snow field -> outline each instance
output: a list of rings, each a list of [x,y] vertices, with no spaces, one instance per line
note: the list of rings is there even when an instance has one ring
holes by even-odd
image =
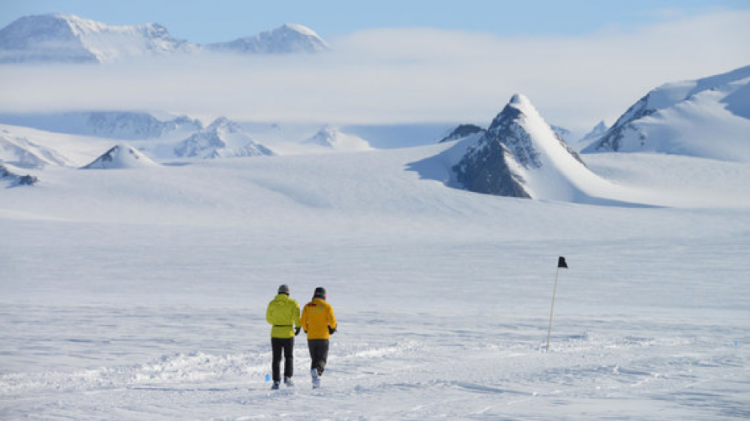
[[[449,188],[409,166],[451,146],[437,146],[365,153],[236,159],[128,170],[84,171],[51,168],[38,173],[44,181],[32,189],[8,188],[0,192],[0,355],[0,419],[307,419],[312,415],[332,419],[551,419],[726,420],[747,418],[750,384],[747,319],[750,219],[742,196],[750,183],[750,171],[738,165],[700,159],[630,155],[623,162],[605,154],[595,156],[592,168],[619,184],[661,192],[662,200],[701,206],[625,208],[497,198]],[[290,284],[292,297],[305,304],[316,286],[325,286],[339,321],[321,390],[310,390],[305,336],[298,336],[295,351],[296,388],[272,392],[264,377],[270,370],[269,327],[264,319],[266,306],[281,283]],[[543,353],[557,256],[566,256],[570,269],[560,271],[550,354]],[[720,185],[713,197],[695,196],[690,186],[708,189]]]
[[[188,414],[195,419],[301,418],[320,413],[331,419],[443,418],[520,419],[617,417],[647,419],[687,417],[693,419],[738,419],[747,415],[747,353],[728,343],[716,346],[717,334],[709,337],[685,337],[685,329],[696,329],[693,323],[678,324],[639,319],[635,328],[627,317],[598,319],[561,317],[550,355],[542,352],[545,318],[528,319],[508,316],[505,323],[488,323],[486,328],[445,329],[441,326],[420,324],[418,333],[397,327],[397,317],[368,314],[346,320],[352,328],[333,338],[329,368],[323,378],[323,390],[310,390],[307,372],[309,361],[303,342],[296,345],[296,388],[272,392],[264,378],[269,369],[270,345],[262,343],[259,329],[251,328],[247,335],[257,341],[240,352],[198,352],[166,354],[142,363],[81,370],[2,375],[2,395],[14,404],[2,410],[10,419],[27,414],[39,414],[41,418],[136,418],[167,419]],[[388,325],[369,324],[373,315]],[[206,323],[221,310],[217,309],[201,321]],[[577,329],[589,329],[595,333],[571,333]],[[354,334],[356,327],[368,332]],[[183,344],[177,338],[175,348]]]
[[[136,231],[155,229],[134,226],[120,236],[117,245],[83,241],[55,257],[69,266],[28,270],[42,259],[26,254],[38,239],[70,236],[76,229],[55,231],[56,222],[36,229],[24,222],[18,229],[27,233],[15,264],[30,276],[8,289],[15,300],[1,305],[6,341],[0,390],[2,413],[12,418],[35,413],[46,419],[73,418],[169,419],[187,414],[197,419],[273,418],[282,414],[295,419],[322,412],[334,419],[434,418],[541,419],[559,415],[564,419],[612,417],[718,419],[742,418],[746,413],[748,341],[742,243],[733,238],[706,239],[675,246],[673,240],[577,241],[567,246],[569,271],[561,271],[550,354],[543,353],[555,260],[561,242],[529,241],[462,244],[397,243],[386,237],[334,246],[329,243],[312,250],[307,242],[280,248],[249,244],[246,261],[202,237],[201,228],[159,228],[157,237]],[[297,388],[273,395],[264,380],[270,369],[270,343],[263,313],[278,283],[290,283],[293,297],[304,303],[316,285],[325,285],[342,327],[333,337],[329,366],[320,392],[307,389],[308,360],[303,336],[298,337],[295,361]],[[80,234],[84,239],[109,237],[111,225],[87,224]],[[202,253],[188,254],[188,243],[203,244]],[[120,256],[119,262],[107,262],[106,256]],[[551,254],[548,265],[537,264]],[[659,249],[662,257],[648,257]],[[705,279],[708,273],[722,282]],[[162,259],[173,263],[164,269]],[[224,232],[214,242],[228,238]]]

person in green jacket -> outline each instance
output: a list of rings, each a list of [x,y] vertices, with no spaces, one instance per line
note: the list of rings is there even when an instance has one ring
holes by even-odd
[[[266,316],[267,322],[272,325],[271,334],[272,351],[273,357],[272,363],[273,383],[272,389],[278,389],[280,382],[280,364],[283,352],[285,362],[284,367],[284,383],[288,386],[293,386],[292,378],[293,374],[293,359],[294,337],[299,334],[301,326],[300,319],[300,309],[297,301],[289,297],[290,290],[288,285],[283,284],[279,287],[277,296],[268,304]]]

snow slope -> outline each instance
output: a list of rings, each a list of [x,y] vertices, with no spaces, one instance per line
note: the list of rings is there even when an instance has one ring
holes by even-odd
[[[0,419],[78,419],[308,419],[312,413],[332,419],[539,419],[740,420],[748,417],[750,341],[746,308],[750,293],[746,252],[750,247],[750,168],[742,164],[679,156],[596,154],[589,166],[616,183],[659,190],[663,201],[682,204],[671,208],[630,208],[525,200],[470,193],[424,177],[407,167],[456,147],[452,142],[422,147],[346,154],[322,154],[206,161],[114,171],[88,171],[48,166],[38,186],[0,190],[0,313],[3,342],[0,363]],[[340,324],[333,338],[322,389],[311,391],[306,373],[309,359],[302,334],[295,347],[295,388],[272,392],[266,381],[272,359],[264,310],[280,283],[290,284],[292,297],[304,304],[317,286],[325,286]],[[570,269],[560,271],[550,353],[544,351],[557,256],[566,256]],[[725,185],[714,197],[703,197],[702,187]]]
[[[601,151],[640,152],[653,152],[705,157],[733,161],[750,161],[750,143],[747,135],[750,131],[750,65],[727,73],[692,81],[669,83],[651,91],[624,113],[604,135],[581,152],[586,153]]]
[[[5,139],[10,139],[15,147],[21,149],[14,152],[14,148],[5,149],[2,159],[11,164],[20,165],[22,156],[48,154],[57,158],[45,161],[46,165],[37,165],[38,168],[54,165],[70,167],[78,167],[86,165],[98,157],[105,151],[112,147],[116,140],[91,136],[60,133],[19,126],[0,124],[0,132]]]
[[[30,168],[42,168],[48,165],[68,165],[69,161],[54,150],[38,145],[30,141],[26,138],[13,136],[6,130],[0,130],[0,162],[5,162],[17,167]]]

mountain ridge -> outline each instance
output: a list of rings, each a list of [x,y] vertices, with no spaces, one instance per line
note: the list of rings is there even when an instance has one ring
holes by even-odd
[[[253,36],[239,38],[229,42],[207,44],[205,48],[210,51],[223,52],[231,52],[249,54],[263,54],[318,53],[328,51],[330,48],[326,42],[312,30],[302,25],[287,23],[278,28],[265,31]]]
[[[706,157],[732,161],[750,161],[750,143],[743,140],[750,131],[750,65],[725,73],[694,80],[666,83],[652,90],[627,109],[609,129],[590,145],[583,149],[581,153],[612,152],[654,152]]]
[[[327,43],[312,30],[302,25],[288,23],[278,28],[265,31],[253,36],[239,38],[233,41],[202,45],[172,37],[164,26],[154,23],[117,26],[79,17],[71,14],[51,13],[21,17],[0,30],[0,63],[47,63],[51,62],[70,63],[112,63],[134,58],[199,53],[203,51],[244,54],[279,54],[320,53],[330,49]]]

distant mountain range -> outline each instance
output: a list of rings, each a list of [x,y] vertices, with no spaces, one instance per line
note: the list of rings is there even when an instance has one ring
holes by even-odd
[[[475,125],[460,125],[443,137],[440,142],[453,144],[425,162],[415,162],[410,168],[453,187],[480,193],[512,197],[593,203],[608,196],[606,192],[617,188],[590,170],[581,157],[591,153],[662,153],[728,161],[750,162],[750,65],[724,74],[691,81],[668,83],[651,91],[634,104],[609,129],[602,121],[579,143],[580,155],[563,139],[564,129],[549,125],[528,98],[521,94],[514,95],[486,129]],[[243,125],[221,116],[205,128],[200,121],[186,116],[169,116],[143,112],[98,111],[54,114],[30,114],[0,115],[0,123],[9,124],[0,129],[0,162],[13,180],[19,169],[43,169],[48,166],[81,166],[81,156],[76,154],[78,146],[66,151],[66,142],[50,141],[68,134],[77,136],[76,142],[119,140],[133,141],[136,148],[123,144],[117,149],[109,151],[88,167],[101,168],[140,167],[152,158],[159,162],[180,159],[205,159],[277,155],[243,129]],[[294,142],[305,147],[303,153],[328,150],[363,151],[373,149],[365,139],[325,125],[313,135]],[[285,153],[291,150],[289,146],[281,145]]]
[[[139,57],[148,57],[205,52],[218,52],[244,54],[275,54],[318,53],[330,49],[325,41],[313,31],[301,25],[290,24],[252,36],[228,42],[201,45],[173,38],[165,27],[152,23],[134,26],[115,26],[66,14],[46,14],[22,17],[0,30],[0,63],[31,63],[35,62],[84,63],[111,63]]]
[[[203,125],[199,120],[184,116],[165,115],[160,117],[148,112],[120,111],[94,111],[90,112],[31,113],[16,113],[0,114],[0,122],[17,126],[32,127],[36,129],[59,133],[95,136],[123,140],[134,140],[162,138],[168,135],[181,132],[190,133],[203,129]]]

